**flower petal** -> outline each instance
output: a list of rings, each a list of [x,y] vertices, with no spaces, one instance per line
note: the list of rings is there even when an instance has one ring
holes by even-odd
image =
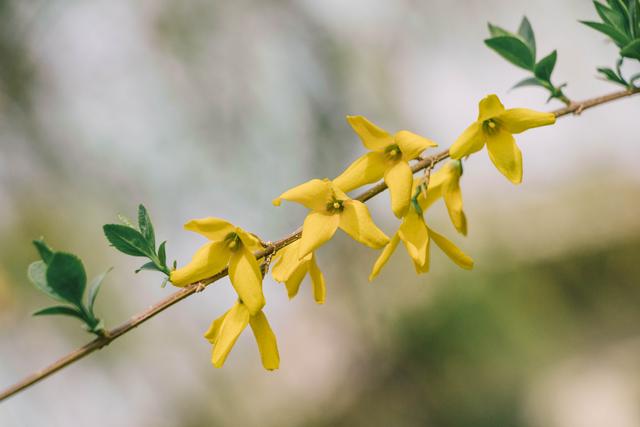
[[[268,370],[273,370],[278,369],[280,359],[275,335],[270,326],[264,313],[261,311],[250,318],[250,325],[254,334],[262,360],[263,367]]]
[[[406,214],[411,198],[411,193],[413,182],[413,174],[411,169],[407,162],[400,160],[385,171],[384,179],[389,189],[392,209],[396,217],[401,218]]]
[[[355,200],[346,200],[343,205],[344,209],[340,216],[340,220],[339,227],[355,240],[375,249],[380,248],[387,244],[389,241],[388,237],[376,226],[371,217],[367,206],[362,202]]]
[[[187,230],[195,232],[204,236],[210,240],[215,241],[220,241],[224,239],[226,235],[234,231],[235,231],[235,226],[228,222],[220,218],[208,217],[206,218],[192,220],[186,223],[183,227]]]
[[[347,116],[347,120],[353,129],[358,135],[366,148],[372,151],[383,151],[388,146],[394,143],[393,137],[389,133],[375,125],[362,116]]]
[[[427,247],[429,240],[429,236],[423,216],[417,213],[412,209],[403,219],[403,221],[398,231],[398,235],[403,242],[411,258],[417,263],[421,265],[425,263],[427,251]]]
[[[416,274],[424,274],[429,272],[430,268],[430,262],[429,251],[430,243],[427,247],[427,256],[425,260],[425,263],[421,265],[415,262],[415,260],[412,260],[414,268],[416,272]]]
[[[204,333],[204,338],[208,340],[210,343],[215,345],[220,335],[220,331],[224,320],[230,311],[231,310],[227,310],[224,314],[213,321],[210,326],[208,330]]]
[[[227,265],[231,254],[224,241],[218,241],[216,242],[210,242],[202,246],[194,255],[190,263],[183,267],[176,269],[170,273],[170,282],[176,286],[182,287],[202,280],[210,277],[222,271]]]
[[[474,262],[470,257],[463,252],[453,243],[443,236],[437,233],[430,228],[428,228],[429,235],[436,245],[455,263],[459,266],[465,269],[472,269]]]
[[[298,253],[300,245],[300,240],[298,240],[278,251],[275,256],[275,263],[272,269],[272,276],[278,283],[286,282],[293,273],[304,263],[310,260],[313,255],[309,254],[305,257],[301,259],[298,258]]]
[[[376,261],[369,276],[369,281],[373,281],[374,278],[378,275],[382,268],[387,262],[397,247],[400,240],[398,234],[395,234],[389,242],[384,248],[382,252]]]
[[[331,214],[323,212],[310,212],[304,220],[301,240],[298,255],[299,259],[301,259],[318,248],[332,238],[336,231],[340,222],[340,214]]]
[[[309,264],[309,270],[313,288],[313,293],[316,303],[320,304],[324,304],[326,295],[326,288],[325,281],[324,277],[317,264],[314,256]]]
[[[437,144],[431,140],[411,132],[404,130],[396,133],[395,137],[395,141],[402,153],[402,159],[406,161],[413,160],[428,148],[437,147]]]
[[[308,270],[307,262],[302,263],[292,273],[285,282],[285,287],[286,287],[289,299],[294,298],[298,293],[301,284]]]
[[[333,184],[344,192],[349,192],[361,186],[375,182],[379,180],[383,177],[386,166],[384,155],[378,152],[371,152],[362,156],[356,160],[343,172],[333,180]]]
[[[262,245],[259,238],[251,233],[248,232],[239,227],[236,227],[235,231],[238,235],[243,244],[251,251],[254,252],[263,249]]]
[[[474,153],[482,149],[486,141],[486,136],[482,129],[482,125],[478,122],[474,122],[460,135],[450,148],[450,157],[453,159],[459,159]]]
[[[498,116],[498,121],[504,128],[504,129],[513,134],[517,134],[532,128],[554,124],[556,120],[556,116],[552,113],[542,112],[521,108],[517,108],[507,110]]]
[[[490,158],[498,170],[513,183],[517,184],[521,183],[523,171],[522,164],[522,155],[520,150],[515,143],[513,136],[505,130],[501,130],[489,137],[487,143],[487,147]]]
[[[449,179],[444,182],[442,189],[443,196],[451,221],[458,232],[464,235],[467,235],[467,223],[466,216],[463,210],[463,203],[461,190],[459,182],[460,178],[459,172],[455,172],[460,169],[452,167],[448,168],[451,172],[449,175]]]
[[[281,199],[284,199],[293,202],[299,203],[312,210],[324,210],[332,195],[331,182],[327,180],[314,179],[309,181],[288,190],[281,194],[278,198],[274,199],[272,203],[277,206],[281,204]]]
[[[233,252],[229,261],[229,274],[230,280],[240,299],[252,315],[260,311],[265,304],[265,299],[262,290],[262,275],[257,261],[253,253],[243,246]]]
[[[485,96],[479,103],[479,112],[478,121],[482,122],[489,119],[494,118],[499,115],[505,111],[505,109],[503,105],[495,94]]]
[[[228,355],[241,333],[249,323],[250,317],[249,311],[244,304],[236,303],[232,308],[225,316],[220,328],[217,340],[213,348],[212,357],[212,364],[217,368],[222,367]]]

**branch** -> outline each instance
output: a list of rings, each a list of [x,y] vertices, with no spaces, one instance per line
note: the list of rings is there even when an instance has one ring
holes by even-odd
[[[227,268],[213,276],[200,282],[191,284],[171,295],[117,327],[106,332],[103,337],[99,337],[70,353],[48,366],[28,376],[0,393],[0,401],[12,396],[60,370],[68,365],[74,363],[107,345],[119,337],[132,330],[161,312],[188,297],[202,290],[208,285],[228,275]],[[566,107],[552,112],[559,118],[571,114],[577,115],[590,108],[640,93],[640,88],[634,88],[574,103]],[[277,241],[268,244],[266,248],[255,253],[256,259],[261,259],[272,254],[299,239],[302,233],[301,228]],[[449,151],[445,150],[432,156],[421,159],[411,167],[414,173],[433,166],[449,157]],[[386,190],[387,186],[384,182],[380,182],[354,199],[365,202]]]

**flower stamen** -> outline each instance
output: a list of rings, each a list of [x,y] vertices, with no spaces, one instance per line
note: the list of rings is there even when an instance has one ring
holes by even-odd
[[[241,243],[242,243],[238,234],[234,232],[231,232],[225,236],[224,241],[225,241],[228,248],[233,251],[237,250],[241,245]]]

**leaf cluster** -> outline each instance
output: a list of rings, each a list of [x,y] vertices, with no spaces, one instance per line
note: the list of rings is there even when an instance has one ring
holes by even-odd
[[[594,5],[597,13],[601,19],[601,22],[591,21],[580,21],[581,23],[606,35],[619,49],[620,58],[617,63],[615,70],[607,67],[599,67],[598,71],[604,79],[629,88],[634,87],[634,82],[640,79],[640,73],[633,76],[628,80],[624,78],[620,69],[625,58],[640,60],[640,0],[607,0],[605,4],[594,0]]]
[[[123,217],[119,217],[123,224],[107,224],[103,226],[103,230],[106,237],[113,247],[125,254],[136,257],[145,257],[150,260],[134,272],[138,273],[142,270],[153,270],[162,272],[168,276],[170,274],[170,270],[166,263],[166,241],[163,241],[156,249],[156,241],[154,228],[147,210],[141,203],[138,209],[138,225],[137,229],[130,221]]]
[[[549,100],[555,98],[566,103],[570,103],[561,89],[567,84],[556,86],[550,81],[557,61],[557,50],[553,51],[548,55],[537,61],[536,43],[534,31],[526,15],[522,20],[517,33],[513,33],[490,23],[488,25],[491,37],[484,41],[486,45],[508,61],[517,66],[532,73],[532,76],[524,79],[513,87],[536,86],[544,88],[550,92]]]
[[[33,262],[28,268],[28,277],[37,289],[54,299],[63,303],[63,305],[52,306],[33,313],[34,316],[48,315],[64,315],[77,318],[84,322],[84,326],[88,331],[100,336],[104,335],[103,323],[95,316],[94,306],[99,290],[106,275],[110,269],[101,274],[92,281],[86,301],[84,295],[87,283],[87,277],[82,261],[76,256],[70,253],[54,251],[41,239],[33,242],[42,260]]]

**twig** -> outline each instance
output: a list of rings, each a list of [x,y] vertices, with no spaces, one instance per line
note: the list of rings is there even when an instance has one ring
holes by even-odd
[[[97,338],[85,345],[73,351],[45,368],[34,373],[4,390],[0,394],[0,402],[12,396],[47,377],[109,344],[116,339],[170,307],[193,294],[198,292],[208,285],[228,275],[227,268],[209,278],[187,286],[164,299],[143,312],[133,317],[119,326],[106,332],[105,336]],[[640,87],[630,90],[621,91],[575,103],[567,107],[551,112],[557,117],[561,117],[571,114],[579,114],[585,110],[619,99],[640,93]],[[301,228],[299,228],[285,237],[269,244],[262,250],[255,253],[257,259],[271,256],[277,251],[299,239],[302,233]],[[432,156],[419,159],[412,167],[413,173],[432,167],[449,157],[449,151],[445,150]],[[365,202],[386,190],[387,186],[384,182],[380,182],[355,198],[360,201]]]

